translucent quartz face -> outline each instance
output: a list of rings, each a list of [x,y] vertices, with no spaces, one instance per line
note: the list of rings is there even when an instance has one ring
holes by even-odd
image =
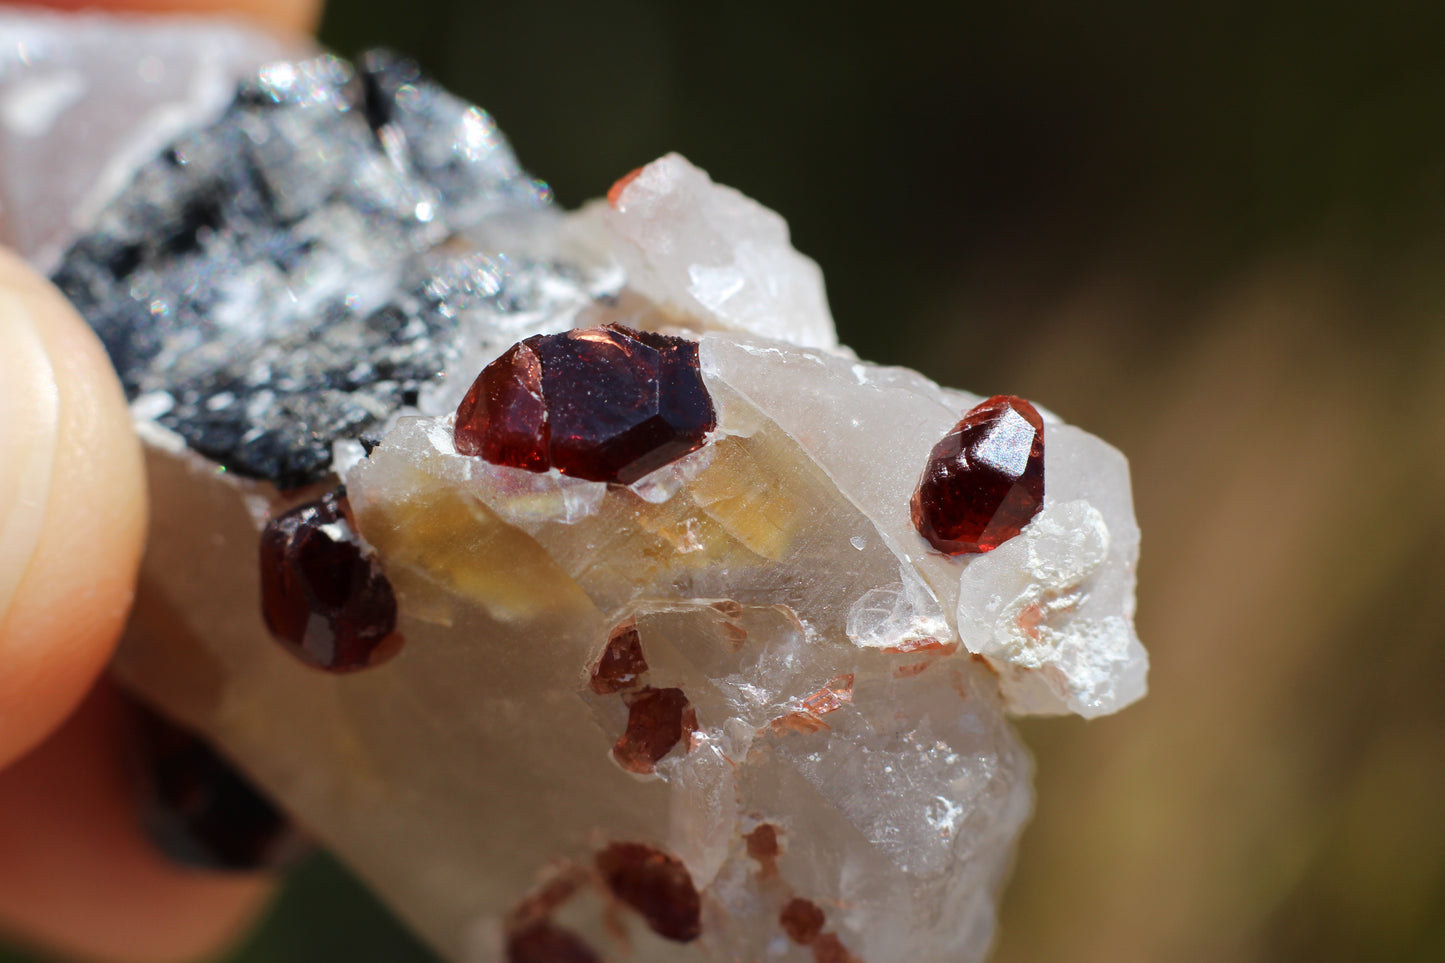
[[[1147,659],[1132,629],[1138,539],[1123,456],[1044,410],[988,402],[975,445],[1011,510],[984,553],[943,554],[920,531],[911,505],[940,447],[983,401],[905,370],[865,364],[837,345],[817,265],[791,248],[784,220],[673,154],[653,162],[577,213],[557,212],[484,113],[439,89],[403,60],[372,55],[353,68],[332,58],[269,64],[242,81],[239,94],[138,168],[61,258],[55,276],[111,348],[148,445],[154,526],[135,615],[116,668],[130,686],[216,742],[453,960],[982,960],[992,937],[996,900],[1031,799],[1030,760],[1007,720],[1008,713],[1109,713],[1143,695]],[[126,23],[167,65],[188,55],[165,21]],[[35,78],[11,57],[0,95]],[[559,472],[553,426],[570,444]]]

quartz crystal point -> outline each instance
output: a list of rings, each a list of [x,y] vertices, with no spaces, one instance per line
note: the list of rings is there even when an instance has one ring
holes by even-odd
[[[611,199],[565,215],[519,167],[488,116],[430,83],[407,62],[377,54],[352,67],[330,57],[266,65],[239,84],[237,96],[144,164],[77,237],[54,275],[110,346],[147,444],[155,513],[136,611],[116,669],[132,688],[215,741],[453,961],[979,961],[987,954],[1000,887],[1031,802],[1030,760],[1007,719],[1009,712],[1107,714],[1143,695],[1146,658],[1131,628],[1138,541],[1123,456],[1042,410],[1045,492],[1038,514],[985,556],[939,554],[914,528],[909,504],[934,447],[982,398],[942,388],[914,372],[862,363],[837,346],[816,265],[790,248],[783,220],[671,154],[615,187]],[[456,410],[484,367],[529,338],[611,325],[685,341],[715,418],[698,439],[634,477],[594,480],[459,451]],[[276,643],[262,616],[257,550],[264,528],[342,481],[354,536],[393,591],[403,649],[391,660],[343,674],[315,671]]]
[[[677,154],[670,154],[620,180],[609,193],[608,206],[601,209],[614,256],[626,270],[630,287],[689,327],[712,326],[800,344],[834,348],[837,342],[818,264],[792,248],[785,219],[734,189],[714,184],[705,173]]]

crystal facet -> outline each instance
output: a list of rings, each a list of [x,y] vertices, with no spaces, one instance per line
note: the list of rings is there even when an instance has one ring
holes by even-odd
[[[519,343],[483,370],[457,410],[455,433],[457,450],[505,466],[539,472],[554,467],[563,474],[594,481],[630,483],[700,447],[717,422],[713,406],[698,371],[698,348],[694,341],[612,325],[554,335],[537,335]]]
[[[613,748],[613,757],[627,771],[642,774],[653,772],[658,762],[697,728],[696,715],[682,690],[675,688],[660,689],[648,687],[624,697],[629,711],[626,731]]]
[[[601,217],[615,255],[627,271],[630,286],[668,313],[687,318],[690,326],[766,336],[801,345],[837,346],[819,265],[792,248],[787,224],[779,215],[733,189],[714,184],[707,174],[677,154],[670,154],[627,175],[614,184]]]
[[[1023,398],[999,395],[973,407],[933,449],[911,503],[913,525],[934,548],[948,555],[989,552],[1018,534],[1044,505],[1044,424],[1037,410]]]
[[[600,695],[611,694],[634,686],[639,676],[647,671],[647,664],[641,648],[639,635],[634,620],[629,620],[614,629],[609,636],[608,643],[598,663],[592,670],[590,684],[592,691]]]
[[[319,499],[294,508],[271,521],[262,534],[260,556],[263,616],[273,636],[305,663],[334,672],[352,671],[378,664],[397,652],[402,639],[396,634],[397,605],[390,583],[358,542],[346,517],[344,498],[330,492]]]

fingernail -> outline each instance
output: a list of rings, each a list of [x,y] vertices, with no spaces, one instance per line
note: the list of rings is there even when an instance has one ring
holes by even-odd
[[[53,366],[32,319],[30,302],[12,291],[0,290],[0,625],[4,620],[40,540],[58,441],[59,397]]]

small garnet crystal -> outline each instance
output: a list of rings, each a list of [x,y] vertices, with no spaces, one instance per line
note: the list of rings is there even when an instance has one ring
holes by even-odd
[[[539,472],[555,467],[561,473],[584,479],[628,484],[700,447],[717,422],[713,405],[701,378],[697,343],[685,339],[634,330],[616,324],[553,335],[534,335],[511,348],[482,371],[457,410],[454,438],[457,450],[505,466]]]
[[[608,887],[617,899],[642,915],[651,929],[662,937],[679,942],[690,942],[701,934],[701,903],[699,894],[685,865],[676,857],[644,843],[613,843],[597,855],[597,867]]]
[[[813,902],[800,898],[793,898],[783,908],[780,915],[780,922],[785,932],[795,943],[806,945],[814,942],[823,929],[826,921],[824,912]]]
[[[617,693],[636,685],[638,677],[648,670],[635,620],[629,619],[612,630],[605,650],[591,673],[590,684],[592,691],[600,695]]]
[[[655,688],[651,686],[623,695],[630,711],[626,729],[613,748],[614,759],[627,771],[640,774],[652,773],[660,760],[698,728],[696,713],[680,688]]]
[[[949,555],[988,552],[1015,536],[1040,510],[1044,497],[1043,422],[1036,409],[1021,397],[998,395],[970,409],[959,423],[934,447],[911,503],[913,525],[935,549]]]
[[[262,533],[260,555],[263,617],[273,636],[301,660],[319,668],[340,672],[358,670],[381,662],[398,651],[402,639],[396,634],[397,608],[393,589],[379,567],[356,540],[346,516],[345,498],[334,492],[297,507],[271,520]]]
[[[600,963],[601,958],[577,935],[545,920],[540,920],[510,935],[507,942],[506,957],[508,963]]]

